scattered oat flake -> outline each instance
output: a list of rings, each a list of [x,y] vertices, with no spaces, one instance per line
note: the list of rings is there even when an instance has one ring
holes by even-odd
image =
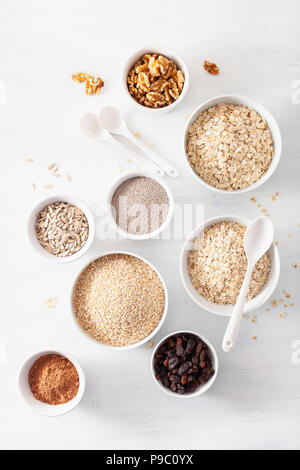
[[[254,203],[257,201],[255,197],[251,197],[250,200],[253,204]]]
[[[51,184],[44,185],[44,188],[47,189],[52,189],[53,187],[53,185],[52,184]]]
[[[129,158],[128,163],[131,163],[133,161],[130,159]]]
[[[36,184],[34,183],[32,183],[32,186],[33,190],[36,190]]]
[[[272,195],[271,198],[272,201],[275,201],[276,199],[274,195]]]
[[[277,197],[281,194],[278,192],[276,192],[275,195]]]
[[[261,204],[257,204],[257,207],[260,208],[261,206]]]
[[[292,303],[291,302],[290,307],[294,307],[294,303]]]
[[[66,175],[67,180],[70,182],[72,181],[72,177],[70,175]]]
[[[136,138],[140,138],[141,136],[142,135],[138,132],[136,132],[135,135]]]
[[[252,338],[253,340],[257,340],[257,336],[253,336]]]
[[[274,307],[277,307],[277,300],[275,299],[271,301],[271,305]]]
[[[119,172],[123,172],[124,169],[122,165],[118,165],[118,170]]]
[[[184,120],[188,120],[190,116],[190,114],[187,114],[184,119]]]
[[[50,171],[55,167],[56,163],[53,163],[48,166],[48,170]]]
[[[150,347],[153,348],[154,347],[156,343],[153,341],[152,340]]]
[[[251,321],[252,323],[256,323],[257,322],[257,318],[256,315],[252,315]]]
[[[286,298],[290,298],[291,296],[284,288],[283,293],[285,294]]]
[[[27,158],[26,157],[25,162],[30,163],[31,163],[35,160],[31,158]]]
[[[269,312],[270,310],[270,308],[265,308],[267,309],[265,310]]]
[[[280,318],[284,318],[285,316],[286,315],[282,312],[280,312],[279,315]]]
[[[288,237],[291,238],[291,234],[288,234]]]
[[[60,174],[54,171],[52,174],[53,177],[60,178]]]
[[[56,165],[53,171],[56,172],[60,169],[60,166],[58,165]]]
[[[58,299],[55,297],[51,297],[47,298],[44,304],[45,305],[49,308],[55,308],[57,303],[58,303]]]
[[[248,314],[244,314],[241,316],[245,319],[248,319]]]
[[[276,247],[279,243],[278,241],[275,241],[275,242]]]
[[[147,141],[146,144],[147,145],[150,147],[152,147],[152,143],[149,141]]]

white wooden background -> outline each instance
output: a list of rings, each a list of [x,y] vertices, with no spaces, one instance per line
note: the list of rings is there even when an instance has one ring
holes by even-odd
[[[300,268],[294,269],[291,263],[300,261],[299,239],[300,105],[292,102],[293,83],[300,79],[300,3],[296,0],[249,1],[152,0],[152,2],[104,0],[40,1],[0,0],[0,81],[2,93],[7,88],[0,107],[1,182],[0,187],[1,221],[1,285],[0,448],[118,449],[153,448],[209,449],[300,448],[300,365],[292,365],[292,342],[300,340],[299,307],[300,303],[299,282]],[[107,189],[119,174],[118,165],[130,170],[126,158],[108,146],[86,140],[78,131],[78,119],[84,111],[97,111],[101,106],[112,103],[123,110],[131,127],[176,165],[180,171],[180,179],[168,181],[177,202],[204,203],[206,217],[230,213],[255,217],[261,211],[248,200],[253,195],[270,213],[275,226],[282,264],[281,279],[274,298],[281,298],[283,288],[290,292],[295,308],[266,310],[266,304],[257,312],[258,322],[244,321],[238,346],[230,355],[222,354],[220,346],[226,320],[200,310],[187,295],[181,284],[178,269],[178,261],[182,241],[96,241],[90,253],[76,262],[63,266],[50,263],[34,253],[28,244],[25,231],[26,216],[36,200],[59,191],[69,192],[81,197],[95,210],[104,199]],[[210,392],[196,399],[180,401],[163,394],[153,382],[149,370],[150,346],[127,352],[107,351],[86,339],[75,329],[70,317],[69,294],[73,279],[89,257],[110,249],[128,249],[146,257],[158,267],[167,282],[170,298],[168,317],[156,340],[164,334],[182,328],[192,328],[204,334],[216,345],[220,360],[220,373]],[[243,94],[259,101],[275,115],[282,130],[284,146],[280,165],[271,180],[253,194],[219,196],[197,184],[188,171],[183,161],[181,137],[186,115],[201,102],[215,95],[227,93]],[[153,42],[172,48],[185,58],[191,74],[190,90],[183,103],[173,113],[153,118],[138,111],[123,96],[120,85],[122,65],[131,51]],[[75,356],[83,366],[87,376],[87,390],[81,404],[71,413],[55,420],[34,415],[18,397],[16,378],[19,366],[29,353],[51,346],[61,347]],[[105,79],[105,88],[98,97],[86,97],[82,86],[71,81],[71,74],[78,71],[94,72]],[[53,179],[46,169],[51,162],[59,162],[62,175],[71,174],[73,181]],[[218,77],[209,76],[201,67],[204,59],[215,61],[222,71]],[[60,300],[55,309],[48,309],[44,304],[46,297],[56,296]],[[279,191],[281,196],[273,203],[270,196]],[[287,318],[281,319],[277,313],[287,311]],[[42,186],[52,183],[53,190],[46,190]],[[37,183],[37,191],[33,191],[31,183]],[[33,157],[34,163],[24,162]]]

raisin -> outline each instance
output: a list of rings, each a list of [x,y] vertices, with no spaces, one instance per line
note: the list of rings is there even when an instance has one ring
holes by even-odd
[[[191,354],[193,351],[195,347],[196,341],[195,343],[195,339],[191,338],[189,338],[187,343],[186,352],[187,354]]]
[[[183,347],[177,346],[176,349],[176,355],[180,357],[181,356],[182,358],[185,354],[185,349]]]
[[[178,374],[181,376],[183,376],[188,370],[190,368],[189,363],[185,362],[179,367],[178,372]]]
[[[163,363],[165,367],[168,367],[169,359],[169,357],[167,357],[164,362],[165,363]]]
[[[187,383],[188,379],[187,375],[183,375],[181,379],[181,384],[184,385]]]
[[[171,357],[169,360],[168,367],[170,370],[174,369],[177,365],[179,361],[177,357]]]

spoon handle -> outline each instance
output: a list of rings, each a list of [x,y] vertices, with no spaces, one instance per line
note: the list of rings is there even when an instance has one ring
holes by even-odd
[[[164,159],[156,153],[150,149],[147,145],[140,141],[131,133],[129,129],[126,129],[126,137],[130,140],[137,146],[156,164],[168,175],[172,177],[178,177],[178,173],[177,169],[170,164]]]
[[[253,269],[249,264],[248,266],[245,277],[236,303],[233,310],[230,320],[224,335],[222,346],[224,352],[230,352],[235,344],[237,339],[240,327],[241,320],[244,309],[245,302]]]
[[[127,155],[129,158],[135,160],[136,163],[142,166],[149,171],[161,177],[165,175],[164,171],[160,168],[154,163],[145,159],[145,161],[142,161],[132,152],[123,144],[121,143],[109,133],[107,133],[103,139],[104,140],[110,143],[116,148]]]

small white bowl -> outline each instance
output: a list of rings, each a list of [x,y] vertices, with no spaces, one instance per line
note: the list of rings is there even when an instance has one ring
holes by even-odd
[[[59,195],[46,198],[39,202],[32,210],[29,216],[27,224],[27,232],[29,241],[34,250],[46,258],[57,262],[58,263],[67,263],[76,260],[88,251],[94,240],[95,234],[95,223],[93,215],[87,206],[79,199],[77,197],[65,195]],[[89,227],[89,233],[87,241],[79,251],[70,256],[63,257],[59,257],[48,252],[39,242],[36,235],[35,224],[39,212],[49,204],[54,203],[59,201],[68,202],[80,208],[84,213],[87,219]]]
[[[183,284],[188,294],[200,307],[209,312],[224,316],[231,316],[234,306],[235,305],[223,305],[210,302],[203,297],[194,287],[191,281],[188,269],[187,257],[189,252],[192,248],[194,240],[202,233],[205,228],[220,222],[226,221],[238,223],[246,226],[252,221],[246,218],[237,216],[225,215],[206,220],[203,224],[193,230],[185,242],[182,249],[180,261],[180,273]],[[257,309],[269,299],[273,293],[277,285],[280,274],[280,261],[278,251],[276,246],[273,243],[268,251],[271,261],[271,267],[268,281],[258,295],[245,303],[244,313],[249,313]]]
[[[168,293],[166,285],[164,280],[161,275],[155,267],[149,261],[142,257],[130,252],[122,251],[113,251],[109,252],[106,252],[91,259],[89,261],[83,268],[76,277],[72,287],[70,299],[70,303],[73,321],[78,331],[82,334],[84,334],[87,339],[92,341],[103,347],[106,347],[112,350],[128,350],[136,348],[144,344],[152,338],[159,330],[162,326],[165,320],[167,314],[168,306]],[[87,333],[81,326],[76,317],[73,301],[74,297],[75,288],[78,280],[81,275],[88,265],[99,258],[114,254],[120,254],[132,256],[141,260],[148,264],[156,273],[161,281],[164,289],[165,299],[165,304],[164,311],[160,320],[160,321],[154,330],[146,337],[142,340],[136,343],[130,345],[124,346],[114,346],[108,345],[102,342],[97,340],[92,336]]]
[[[123,237],[134,240],[144,240],[157,237],[160,233],[164,231],[170,223],[173,216],[174,210],[174,201],[173,196],[167,184],[161,179],[149,172],[141,171],[136,172],[132,172],[128,173],[117,179],[108,192],[106,201],[107,207],[107,217],[109,222],[115,231],[119,233]],[[153,231],[149,233],[143,234],[132,234],[127,232],[120,227],[116,222],[113,213],[112,203],[112,199],[116,191],[120,185],[126,181],[136,177],[146,177],[154,180],[163,187],[167,194],[169,201],[169,208],[167,216],[165,220],[160,227]]]
[[[189,74],[188,69],[185,63],[181,57],[176,53],[170,49],[153,45],[155,46],[146,47],[137,51],[130,55],[124,66],[122,76],[122,87],[125,94],[128,98],[136,107],[145,112],[150,113],[163,114],[168,112],[174,109],[183,99],[188,89],[189,85]],[[185,80],[183,88],[177,100],[176,100],[171,104],[162,108],[149,108],[138,103],[131,95],[128,89],[127,79],[129,73],[133,66],[143,55],[148,53],[152,54],[156,53],[160,54],[173,61],[183,73],[185,77]]]
[[[213,384],[215,380],[218,373],[219,365],[217,354],[215,349],[209,341],[202,335],[194,331],[186,330],[179,330],[167,335],[163,338],[160,341],[155,347],[151,357],[151,370],[152,376],[155,382],[159,388],[172,397],[185,399],[190,398],[201,395],[207,391]],[[206,383],[200,386],[193,393],[180,394],[173,392],[162,385],[161,381],[156,378],[154,366],[154,361],[155,355],[158,350],[163,343],[169,338],[181,334],[190,334],[195,336],[201,339],[208,347],[209,351],[211,355],[212,363],[215,373]]]
[[[70,355],[64,352],[53,349],[43,350],[36,353],[27,358],[20,369],[18,376],[18,385],[20,394],[26,403],[36,412],[41,415],[52,417],[59,416],[69,412],[76,406],[78,405],[81,400],[85,390],[85,376],[81,367],[77,361]],[[77,395],[70,401],[64,404],[56,405],[51,405],[42,402],[34,398],[29,383],[29,373],[32,366],[37,359],[48,354],[58,354],[67,358],[75,367],[79,376],[79,387]]]
[[[247,97],[236,95],[226,95],[222,96],[217,96],[206,101],[196,108],[187,122],[184,129],[183,142],[183,149],[185,157],[185,160],[189,169],[198,182],[199,182],[209,189],[224,194],[239,194],[256,189],[267,181],[274,172],[280,160],[282,149],[282,141],[280,129],[273,115],[263,106],[259,103]],[[189,162],[188,156],[186,151],[186,147],[188,131],[189,126],[195,121],[202,112],[220,103],[225,103],[237,105],[245,105],[257,111],[266,121],[272,134],[274,145],[274,156],[270,166],[263,176],[256,182],[244,188],[230,191],[214,187],[206,182],[194,171]]]

